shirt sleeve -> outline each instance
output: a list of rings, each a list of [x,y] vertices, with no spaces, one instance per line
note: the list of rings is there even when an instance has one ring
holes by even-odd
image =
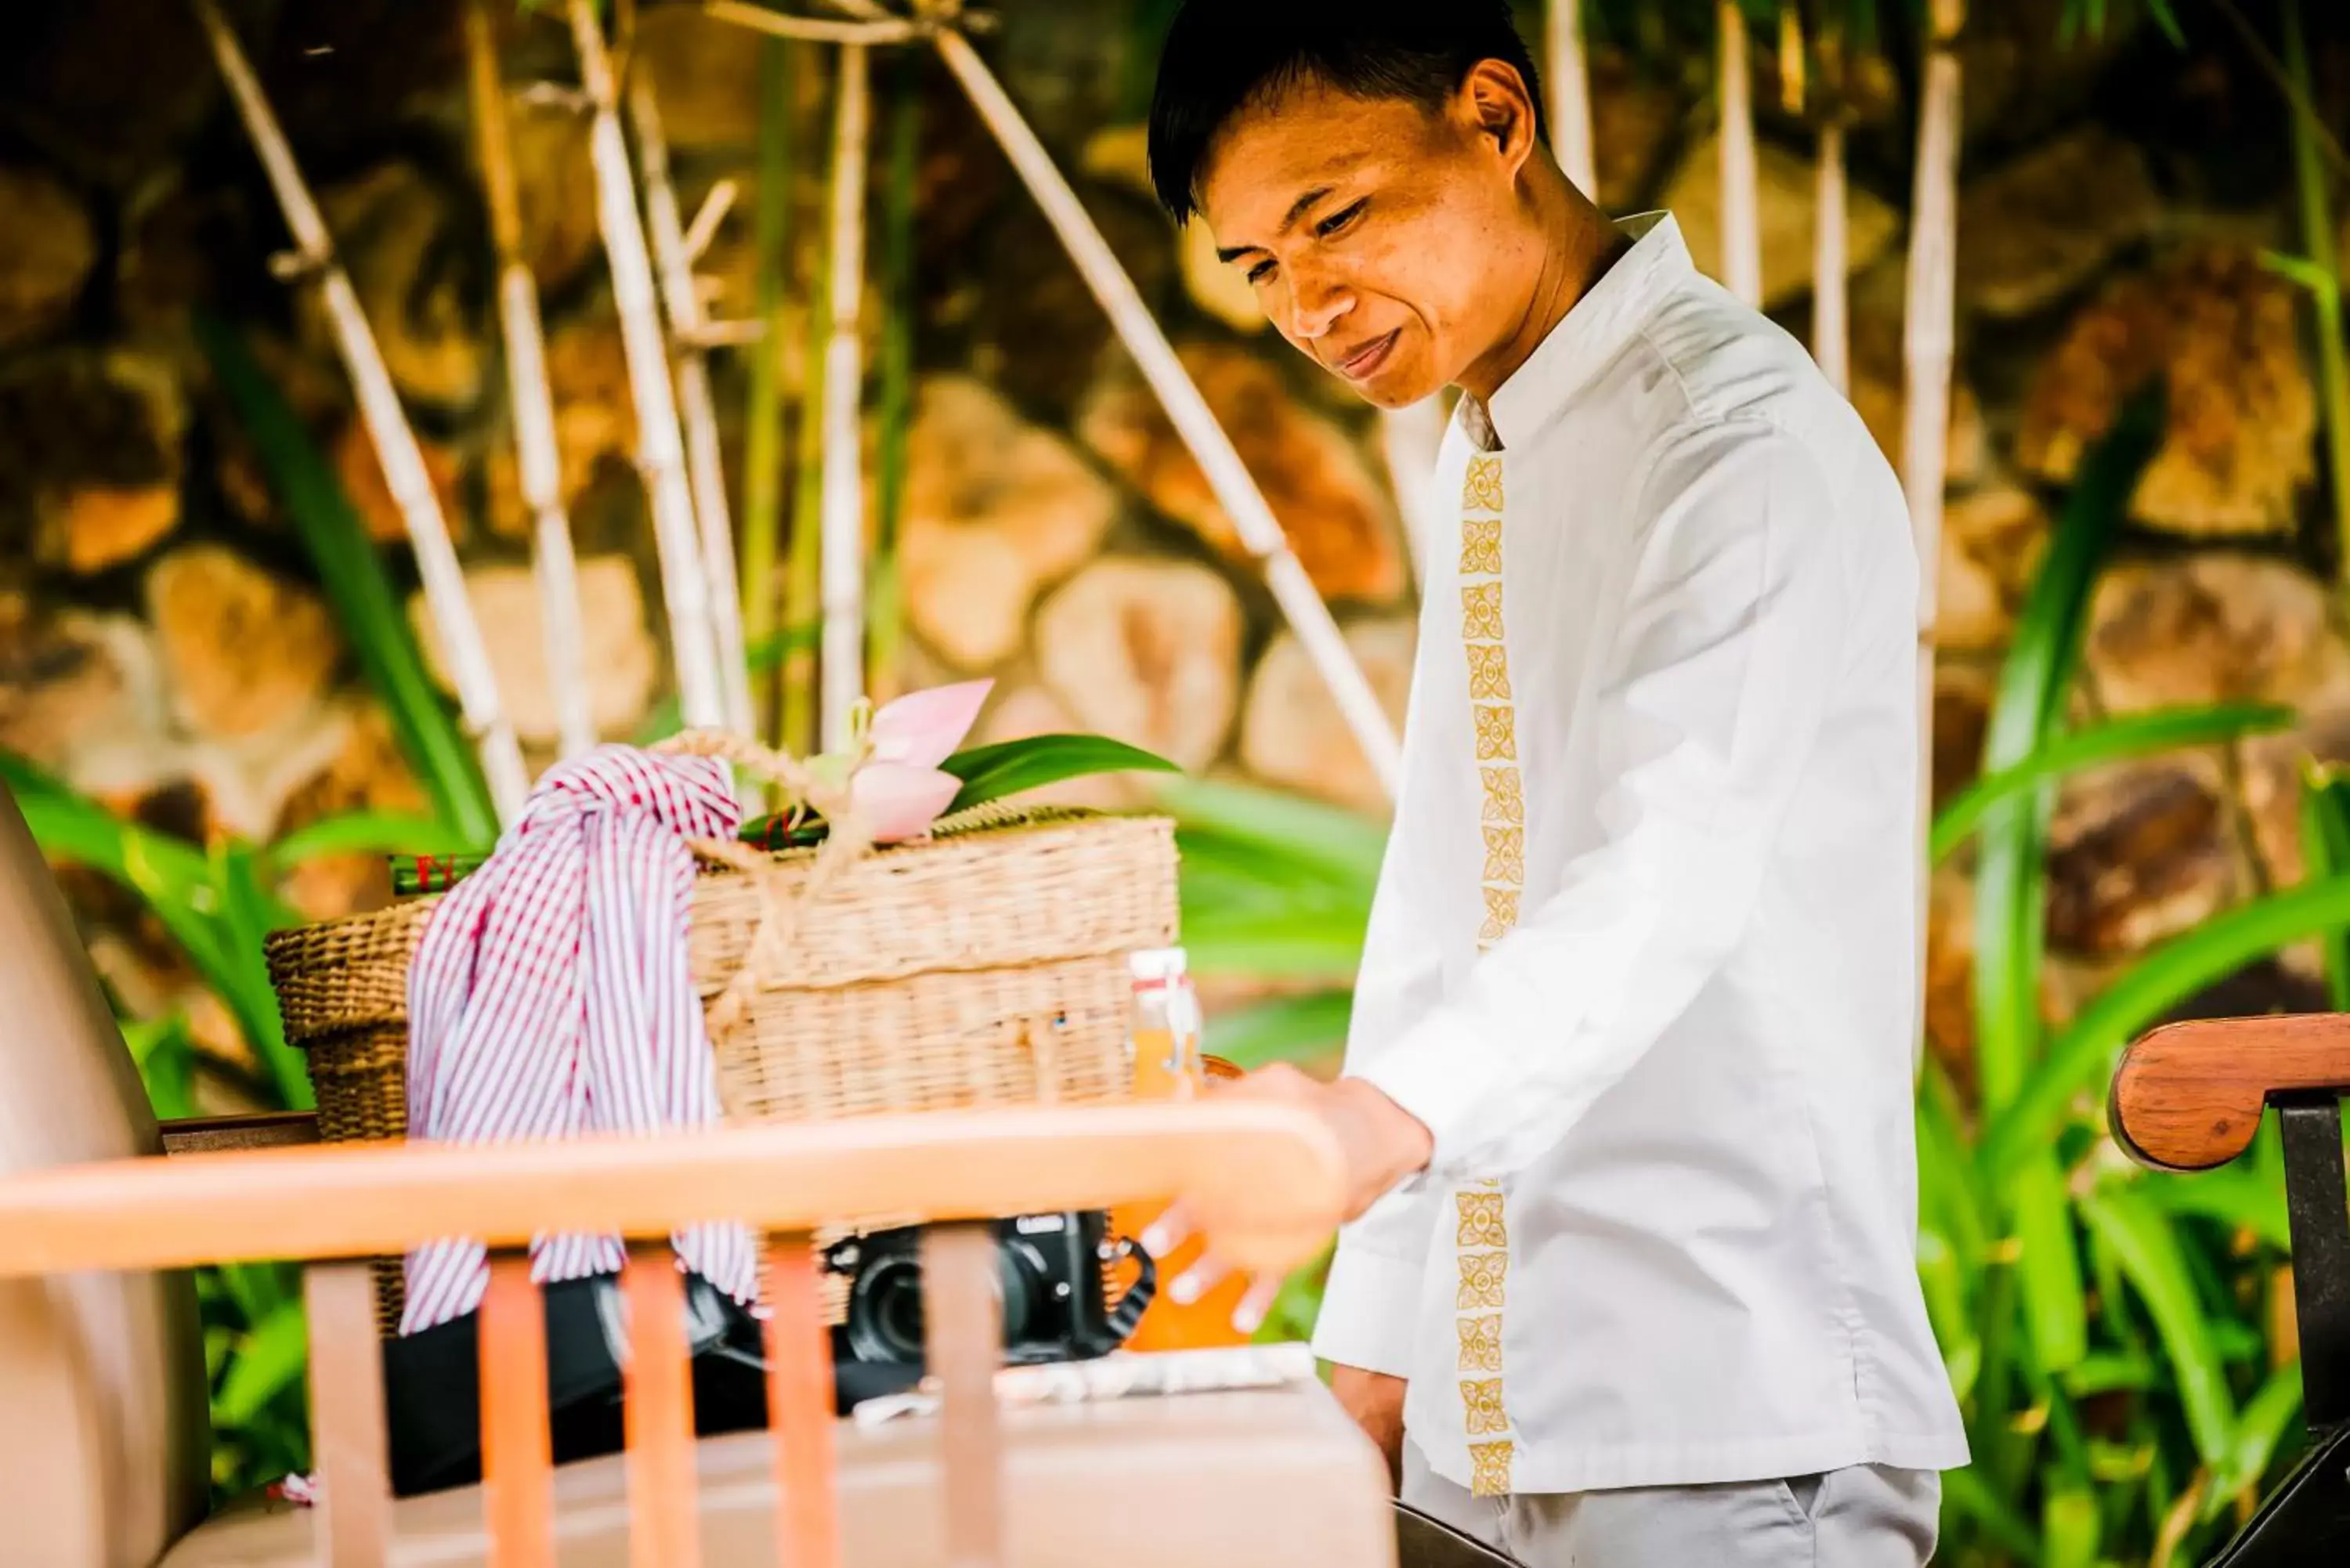
[[[1313,1335],[1313,1352],[1323,1360],[1401,1377],[1409,1376],[1419,1304],[1439,1199],[1438,1193],[1397,1190],[1341,1230]],[[1357,1074],[1386,1056],[1405,1036],[1411,1023],[1433,1007],[1441,991],[1440,949],[1426,928],[1427,899],[1416,883],[1418,858],[1424,850],[1411,826],[1415,814],[1399,801],[1376,889],[1353,1004],[1346,1055],[1346,1071]]]
[[[1461,982],[1394,1044],[1356,1071],[1422,1122],[1434,1137],[1430,1165],[1399,1190],[1407,1196],[1468,1176],[1504,1176],[1549,1149],[1690,1003],[1742,934],[1784,814],[1811,756],[1841,655],[1849,597],[1832,498],[1817,463],[1794,438],[1757,421],[1718,420],[1685,428],[1662,442],[1633,518],[1635,540],[1621,621],[1593,688],[1592,736],[1599,772],[1596,840],[1564,867],[1559,888],[1478,959]]]

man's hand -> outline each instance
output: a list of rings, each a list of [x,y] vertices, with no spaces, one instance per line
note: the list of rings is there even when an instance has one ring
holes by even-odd
[[[1325,1084],[1287,1064],[1276,1064],[1211,1088],[1212,1096],[1270,1100],[1300,1106],[1316,1115],[1335,1135],[1345,1162],[1345,1220],[1358,1217],[1399,1181],[1427,1166],[1432,1150],[1432,1137],[1428,1128],[1366,1080],[1346,1077]]]
[[[1368,1370],[1333,1364],[1330,1385],[1332,1394],[1378,1449],[1388,1466],[1391,1492],[1400,1493],[1404,1402],[1408,1386],[1405,1379]]]

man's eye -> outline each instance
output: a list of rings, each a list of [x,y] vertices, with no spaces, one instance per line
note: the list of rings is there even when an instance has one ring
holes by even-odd
[[[1248,269],[1245,275],[1246,280],[1253,285],[1261,285],[1270,277],[1274,265],[1269,260],[1259,262]]]
[[[1356,202],[1319,223],[1316,226],[1317,234],[1326,237],[1335,234],[1350,225],[1364,211],[1367,203],[1367,199]]]

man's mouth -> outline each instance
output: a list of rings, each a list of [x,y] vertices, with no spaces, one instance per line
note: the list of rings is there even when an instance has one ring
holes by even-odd
[[[1349,380],[1363,381],[1375,374],[1389,358],[1399,338],[1400,327],[1369,342],[1332,366],[1333,370]]]

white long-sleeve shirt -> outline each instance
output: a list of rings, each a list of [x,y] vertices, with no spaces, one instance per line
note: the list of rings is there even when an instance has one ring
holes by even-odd
[[[1409,1377],[1406,1429],[1439,1474],[1483,1493],[1530,1493],[1794,1477],[1865,1462],[1937,1470],[1967,1463],[1966,1439],[1917,1282],[1912,1064],[1919,864],[1914,554],[1900,486],[1859,419],[1789,337],[1695,271],[1674,223],[1656,219],[1489,402],[1463,398],[1437,465],[1439,514],[1460,521],[1430,548],[1397,811],[1367,932],[1346,1069],[1380,1087],[1433,1132],[1432,1163],[1342,1233],[1315,1341],[1324,1358]]]

